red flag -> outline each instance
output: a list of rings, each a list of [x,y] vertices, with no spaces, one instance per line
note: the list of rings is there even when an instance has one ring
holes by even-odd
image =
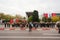
[[[44,17],[48,18],[48,13],[46,13],[45,12]]]
[[[52,16],[56,16],[56,13],[52,13]]]

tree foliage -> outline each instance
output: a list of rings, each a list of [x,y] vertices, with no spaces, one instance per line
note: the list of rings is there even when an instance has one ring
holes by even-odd
[[[33,18],[33,22],[39,22],[39,20],[38,11],[36,10],[33,11],[33,16],[32,16]]]
[[[51,18],[49,18],[43,17],[42,20],[44,22],[51,22]]]
[[[31,15],[28,19],[28,22],[31,22],[33,18]]]
[[[14,16],[8,14],[0,13],[0,19],[5,19],[5,21],[10,21],[8,20],[13,19],[17,18],[22,19],[22,16],[18,15]]]
[[[58,16],[54,16],[50,18],[53,20],[51,21],[56,22],[60,20]]]
[[[43,17],[42,20],[43,22],[47,22],[47,21],[46,17]]]

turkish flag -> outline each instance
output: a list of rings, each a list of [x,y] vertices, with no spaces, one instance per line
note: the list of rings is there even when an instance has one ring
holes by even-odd
[[[52,16],[56,16],[56,13],[52,13]]]
[[[44,13],[44,17],[48,18],[48,13]]]

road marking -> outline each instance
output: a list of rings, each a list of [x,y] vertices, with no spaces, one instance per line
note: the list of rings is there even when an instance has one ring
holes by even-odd
[[[5,32],[4,30],[3,32],[1,31],[0,33],[42,33],[38,31],[36,32],[37,31],[28,32],[30,31],[24,32],[20,31],[16,32],[17,31],[13,32],[15,31],[9,31],[11,32],[7,31]]]
[[[53,34],[45,33],[42,35],[60,35],[60,34]]]
[[[53,38],[51,39],[55,38],[59,38],[60,40],[60,37],[41,37],[29,36],[0,36],[0,38]]]
[[[1,33],[42,33],[40,32],[0,32]]]

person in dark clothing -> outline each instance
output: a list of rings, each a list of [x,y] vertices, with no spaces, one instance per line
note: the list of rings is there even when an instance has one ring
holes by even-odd
[[[33,24],[35,28],[38,28],[38,24],[39,23],[35,22]]]
[[[59,29],[58,33],[60,33],[60,23],[57,23],[58,31]]]
[[[49,22],[47,22],[47,26],[49,29]]]
[[[41,25],[43,27],[45,27],[45,23],[43,21]]]
[[[51,21],[50,24],[50,28],[53,28],[52,23]]]
[[[10,27],[10,23],[8,21],[7,23],[7,27]]]
[[[43,27],[41,22],[40,25],[41,29]]]
[[[15,27],[16,24],[14,23],[13,22],[12,27]]]
[[[60,33],[60,21],[58,21],[55,23],[55,27],[58,27],[58,31],[59,29],[58,33]]]
[[[33,31],[31,30],[33,26],[33,23],[31,22],[29,22],[29,32]]]
[[[7,23],[6,20],[3,20],[3,21],[5,28],[7,27]]]
[[[54,28],[56,23],[54,22],[50,22],[50,27],[53,28]]]
[[[6,29],[7,24],[6,26],[6,22],[4,24]]]

